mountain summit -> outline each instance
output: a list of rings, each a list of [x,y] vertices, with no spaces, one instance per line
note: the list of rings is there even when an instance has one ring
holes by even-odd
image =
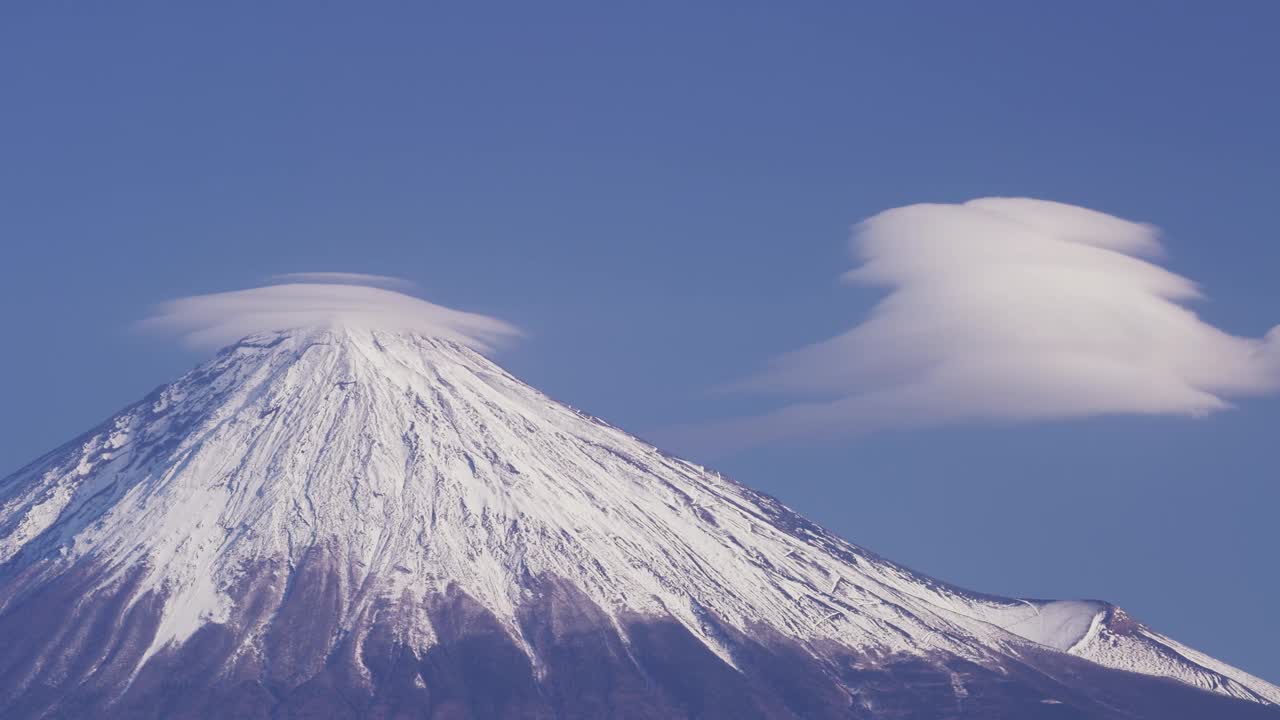
[[[0,481],[0,715],[5,718],[420,718],[1280,718],[1280,689],[1168,639],[1105,602],[998,598],[964,590],[916,573],[834,536],[777,502],[547,397],[455,341],[388,330],[335,327],[254,334],[81,437]]]

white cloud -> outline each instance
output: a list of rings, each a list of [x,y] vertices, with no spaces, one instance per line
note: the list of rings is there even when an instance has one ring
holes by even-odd
[[[410,281],[396,277],[383,275],[343,272],[296,272],[272,275],[268,278],[273,284],[292,283],[339,284],[380,287],[404,291],[413,289],[415,285]]]
[[[728,448],[790,438],[847,434],[891,427],[932,425],[970,420],[1019,421],[1127,413],[1199,416],[1229,407],[1228,398],[1280,391],[1280,325],[1259,339],[1231,335],[1206,323],[1181,303],[1200,297],[1195,284],[1152,263],[1162,252],[1156,228],[1071,205],[1021,198],[987,198],[960,204],[921,204],[885,211],[855,226],[851,245],[860,266],[844,274],[847,282],[891,288],[863,321],[845,333],[778,357],[759,375],[732,386],[737,389],[780,394],[794,402],[771,413],[700,428],[694,440],[705,447]]]
[[[381,285],[394,278],[348,274],[323,273],[326,282],[294,282],[242,290],[180,298],[160,304],[153,315],[138,324],[141,329],[176,334],[193,347],[220,347],[255,333],[315,326],[344,325],[413,332],[449,339],[485,352],[490,351],[500,343],[520,335],[518,328],[496,318],[447,308],[389,289],[352,284],[332,284],[337,281],[376,281]],[[276,277],[286,279],[300,279],[303,275],[320,280],[310,273]]]

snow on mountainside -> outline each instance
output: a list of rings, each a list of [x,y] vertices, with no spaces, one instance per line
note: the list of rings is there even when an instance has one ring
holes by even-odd
[[[67,679],[103,689],[84,703],[116,703],[143,677],[146,664],[172,659],[216,627],[225,630],[215,674],[279,672],[282,656],[299,661],[292,688],[348,647],[358,682],[372,683],[380,670],[366,659],[385,631],[417,658],[457,635],[425,599],[466,597],[469,628],[484,614],[543,679],[558,666],[544,651],[527,607],[551,595],[575,598],[574,623],[552,612],[553,627],[594,622],[621,638],[623,656],[637,618],[671,619],[728,666],[746,671],[743,637],[778,637],[819,658],[850,652],[861,669],[895,658],[954,658],[1001,675],[1020,662],[1048,671],[1040,658],[1066,653],[1102,666],[1157,676],[1257,704],[1280,704],[1280,688],[1179,645],[1100,602],[1005,599],[965,591],[898,566],[824,531],[768,498],[543,396],[475,352],[451,341],[386,330],[329,328],[262,334],[248,338],[79,439],[0,481],[0,617],[20,623],[60,581],[67,585],[65,606],[86,629],[57,641],[78,651],[81,661],[56,644],[0,659],[12,682],[0,688],[0,706],[57,708],[35,690]],[[280,649],[276,625],[289,619],[299,587],[330,617],[315,647]],[[968,697],[961,675],[951,670],[947,692],[962,702]]]

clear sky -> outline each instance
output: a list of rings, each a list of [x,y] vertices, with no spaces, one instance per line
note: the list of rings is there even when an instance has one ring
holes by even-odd
[[[0,460],[4,473],[68,439],[200,360],[200,354],[128,330],[157,300],[255,285],[274,272],[345,271],[403,276],[434,302],[502,317],[528,334],[496,359],[551,395],[641,434],[758,410],[760,400],[712,390],[760,370],[770,358],[854,326],[883,293],[844,285],[850,224],[893,206],[1006,195],[1058,200],[1161,226],[1168,268],[1200,282],[1208,298],[1193,307],[1228,332],[1257,338],[1280,320],[1276,206],[1280,180],[1280,47],[1274,41],[1280,5],[1264,1],[1218,3],[558,3],[271,3],[220,3],[178,10],[173,3],[8,3],[0,13],[0,294],[6,328],[0,367],[5,404]],[[863,545],[922,571],[977,590],[1030,597],[1097,597],[1117,602],[1154,628],[1274,682],[1280,682],[1276,442],[1280,400],[1242,398],[1237,409],[1203,419],[1128,417],[1014,424],[975,423],[764,446],[705,460]]]

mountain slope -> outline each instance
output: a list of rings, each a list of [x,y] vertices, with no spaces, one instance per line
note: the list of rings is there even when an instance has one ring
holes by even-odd
[[[87,711],[145,717],[206,716],[238,708],[233,716],[633,717],[1173,717],[1192,708],[1221,717],[1279,717],[1280,689],[1161,637],[1105,603],[1006,599],[969,592],[912,572],[823,531],[776,502],[545,397],[474,352],[453,342],[403,333],[345,328],[272,333],[248,338],[89,433],[0,482],[0,635],[21,639],[0,650],[0,704],[4,717],[74,717]]]

